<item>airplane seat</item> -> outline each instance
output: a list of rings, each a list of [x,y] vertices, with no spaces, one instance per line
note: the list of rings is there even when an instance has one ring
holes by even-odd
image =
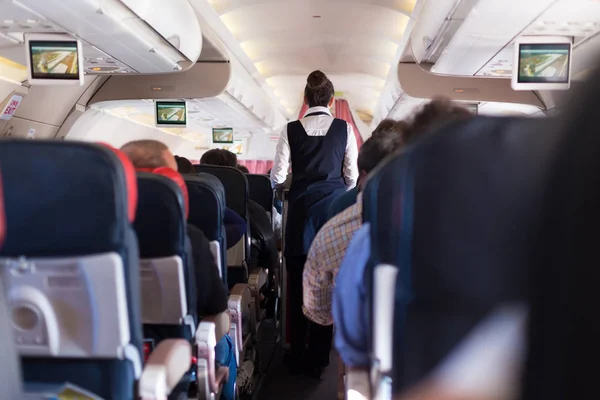
[[[182,338],[197,345],[198,354],[196,368],[199,387],[209,387],[206,396],[219,391],[219,376],[226,376],[226,367],[221,367],[215,371],[214,354],[214,344],[211,349],[206,347],[218,342],[229,329],[229,315],[222,313],[216,316],[204,316],[196,331],[198,317],[196,307],[197,291],[191,244],[186,232],[186,221],[189,215],[189,196],[184,178],[176,171],[169,168],[157,168],[150,173],[138,169],[138,184],[139,202],[134,226],[138,235],[141,260],[140,264],[142,285],[142,315],[145,337],[158,343],[167,338]],[[192,380],[192,372],[190,369],[174,391],[179,393],[187,388]],[[153,381],[141,382],[151,388]],[[222,328],[224,318],[228,323]]]
[[[131,223],[135,215],[137,188],[134,171],[130,163],[106,147],[84,143],[43,141],[5,141],[0,146],[0,160],[6,196],[7,228],[11,233],[0,251],[1,277],[11,313],[17,347],[22,359],[24,381],[28,384],[61,384],[68,382],[104,398],[133,399],[134,383],[142,374],[142,338],[140,314],[140,296],[137,241]]]
[[[506,305],[526,306],[530,248],[540,216],[539,207],[542,197],[542,183],[560,137],[551,119],[479,118],[453,123],[424,137],[380,166],[368,183],[364,195],[363,221],[370,223],[371,252],[366,277],[370,286],[369,301],[371,317],[370,331],[374,376],[378,377],[372,386],[377,393],[398,393],[425,378],[474,328],[489,313]]]
[[[248,182],[244,174],[238,168],[209,165],[195,165],[194,167],[197,173],[207,173],[217,177],[221,182],[225,191],[227,207],[234,211],[247,221],[247,232],[241,241],[227,250],[228,268],[228,284],[231,287],[237,283],[246,283],[248,280],[248,267],[250,260],[250,220],[247,206],[249,195]]]
[[[211,174],[202,173],[195,175],[185,175],[184,177],[189,196],[189,211],[188,222],[201,230],[210,242],[211,251],[214,255],[216,264],[219,268],[219,274],[225,283],[227,283],[227,256],[226,233],[223,224],[225,210],[226,206],[225,197],[225,191],[220,180]]]
[[[170,341],[158,346],[157,355],[148,359],[148,369],[142,369],[142,327],[140,315],[140,287],[138,245],[132,226],[137,206],[137,183],[133,166],[124,154],[107,146],[72,142],[14,140],[0,144],[0,163],[4,166],[3,176],[6,192],[7,228],[11,233],[0,252],[1,278],[7,298],[16,345],[21,357],[25,390],[35,394],[64,391],[66,385],[79,394],[91,393],[104,398],[132,399],[137,397],[135,383],[150,372],[160,384],[161,393],[141,393],[145,399],[165,397],[175,376],[182,377],[191,362],[191,347],[184,341]],[[189,354],[187,368],[181,356]]]
[[[166,338],[181,338],[191,341],[194,335],[197,322],[195,275],[192,263],[191,248],[186,232],[186,214],[182,192],[173,180],[158,173],[137,172],[138,187],[138,204],[134,226],[138,239],[139,248],[142,297],[142,321],[144,325],[144,337],[157,343]]]
[[[268,228],[273,228],[273,206],[274,192],[271,186],[270,178],[265,175],[251,174],[246,174],[249,187],[249,198],[255,202],[264,209],[268,218],[268,225],[266,217],[263,224],[262,218],[255,220],[251,228],[252,232],[252,242],[251,260],[250,265],[253,270],[253,281],[250,282],[251,286],[256,286],[261,288],[267,283],[271,281],[275,281],[274,274],[279,265],[273,265],[272,269],[267,273],[264,269],[258,267],[267,267],[260,264],[259,256],[261,247],[260,242],[264,243],[270,240],[276,240],[263,235],[270,233]],[[270,301],[277,301],[271,297]],[[278,290],[274,288],[274,294]]]
[[[211,249],[215,258],[217,266],[222,266],[227,266],[225,232],[223,222],[225,207],[225,192],[221,181],[213,175],[205,173],[200,173],[195,176],[189,175],[184,176],[189,195],[189,210],[188,223],[201,229],[211,244]],[[243,315],[249,315],[250,299],[250,291],[247,284],[236,284],[230,291],[228,305],[231,321],[229,334],[233,340],[237,364],[243,356],[243,331],[249,324],[242,325]],[[224,267],[221,275],[226,282],[226,267]]]
[[[257,270],[248,275],[248,267],[250,263],[250,219],[248,209],[248,198],[249,194],[248,183],[245,174],[236,168],[210,165],[195,165],[194,167],[197,173],[208,173],[218,178],[224,186],[226,205],[246,220],[247,231],[242,240],[227,251],[228,272],[228,284],[231,289],[230,304],[234,299],[237,303],[246,301],[249,297],[245,294],[249,289],[250,295],[248,305],[252,311],[247,314],[244,307],[241,313],[236,310],[230,305],[231,316],[247,316],[242,328],[231,334],[236,338],[236,346],[237,361],[240,366],[238,375],[244,374],[253,375],[254,359],[258,351],[253,352],[249,351],[257,341],[258,325],[261,316],[260,307],[260,286],[256,286],[261,280]],[[246,354],[252,359],[246,362]]]
[[[269,177],[265,175],[253,174],[245,174],[248,181],[249,191],[249,198],[264,208],[270,218],[271,216],[273,207],[274,191],[273,191]]]
[[[10,319],[8,312],[8,305],[3,287],[0,283],[0,345],[4,350],[4,360],[0,365],[0,386],[5,397],[11,399],[23,398],[21,368],[20,362],[16,347]],[[0,250],[6,236],[6,219],[4,211],[4,198],[0,179]]]

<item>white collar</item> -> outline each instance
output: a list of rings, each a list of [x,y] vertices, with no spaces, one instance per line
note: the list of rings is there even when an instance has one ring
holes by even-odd
[[[329,109],[330,108],[319,106],[315,107],[313,107],[308,109],[304,115],[304,117],[305,117],[310,114],[320,112],[324,112],[331,116],[331,113]]]

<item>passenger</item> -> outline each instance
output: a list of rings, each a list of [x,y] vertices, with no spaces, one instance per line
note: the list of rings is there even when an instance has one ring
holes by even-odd
[[[275,237],[270,220],[264,208],[255,202],[249,199],[248,202],[248,212],[250,217],[251,237],[253,244],[256,244],[258,251],[251,251],[252,262],[252,266],[266,268],[271,271],[279,267],[279,256]],[[237,168],[238,164],[236,154],[224,149],[212,149],[203,154],[199,163],[206,165],[210,165],[225,166]]]
[[[237,167],[239,170],[246,174],[249,174],[250,172],[247,167],[243,166],[245,165],[238,164]]]
[[[365,271],[370,251],[370,229],[368,223],[361,226],[354,235],[341,265],[336,279],[333,300],[333,312],[335,328],[335,345],[343,361],[349,368],[364,369],[369,367],[369,349],[368,336],[369,326],[366,297],[367,289],[365,278]],[[405,131],[404,139],[407,144],[411,141],[428,132],[440,125],[458,119],[466,119],[472,116],[469,111],[447,100],[437,99],[426,104],[412,119]]]
[[[329,209],[329,220],[357,202],[357,198],[362,181],[366,180],[367,176],[361,171],[359,165],[359,177],[357,186],[338,197],[333,201]],[[381,121],[377,128],[373,133],[371,137],[376,136],[378,132],[388,132],[394,129],[400,128],[400,125],[404,125],[404,128],[408,125],[404,122],[397,121],[389,119]]]
[[[245,220],[232,210],[227,207],[225,210],[223,223],[225,227],[226,235],[226,242],[227,248],[232,247],[239,242],[247,230],[247,226]],[[179,156],[175,156],[178,168],[178,172],[182,174],[194,174],[195,170],[192,163],[186,158]]]
[[[322,347],[319,354],[329,355],[331,348],[331,341],[333,318],[331,310],[331,302],[335,279],[351,239],[362,223],[362,194],[359,193],[356,202],[340,214],[331,219],[321,228],[311,246],[304,269],[303,280],[303,310],[306,317],[314,323],[310,327],[311,334],[314,329],[324,330],[323,336],[329,339],[319,344],[314,344],[316,348]],[[382,160],[402,147],[406,125],[403,121],[384,120],[377,127],[370,138],[361,147],[358,158],[358,166],[360,177],[359,190],[363,189],[366,182],[366,177]]]
[[[179,156],[175,155],[175,159],[177,163],[178,168],[177,169],[179,173],[184,174],[194,174],[195,172],[193,165],[190,160],[184,157]]]
[[[219,276],[217,266],[210,250],[209,243],[201,230],[187,223],[187,233],[192,245],[192,254],[196,281],[197,299],[197,310],[199,317],[219,314],[228,310],[228,292]],[[127,143],[121,149],[130,159],[137,170],[148,171],[166,167],[176,170],[177,164],[174,157],[166,145],[158,141],[152,140],[140,140]],[[225,335],[217,344],[215,348],[216,361],[221,365],[229,367],[230,378],[223,388],[221,400],[233,400],[235,396],[235,379],[237,372],[237,366],[232,341],[229,335]]]
[[[309,349],[306,355],[305,339],[309,321],[304,316],[302,309],[302,274],[310,246],[317,232],[327,220],[329,207],[333,199],[356,185],[358,174],[356,163],[357,147],[355,136],[351,125],[340,119],[333,118],[329,110],[334,101],[334,86],[322,71],[314,71],[308,76],[304,94],[304,102],[310,107],[302,120],[288,123],[282,132],[277,147],[271,177],[273,188],[281,188],[284,184],[291,166],[293,173],[288,198],[288,210],[285,235],[285,250],[286,263],[290,276],[290,329],[291,355],[290,372],[297,373],[303,370],[319,376],[319,371],[329,363],[328,355],[318,354],[319,349]],[[328,340],[326,334],[319,338],[319,333],[316,331],[311,334],[311,343],[317,343]]]

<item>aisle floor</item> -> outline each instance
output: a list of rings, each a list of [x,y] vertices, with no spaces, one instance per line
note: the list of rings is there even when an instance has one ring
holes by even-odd
[[[337,359],[332,352],[330,365],[323,371],[323,378],[321,381],[301,375],[290,375],[287,366],[283,364],[283,350],[280,348],[272,364],[269,369],[258,398],[260,400],[337,400]]]

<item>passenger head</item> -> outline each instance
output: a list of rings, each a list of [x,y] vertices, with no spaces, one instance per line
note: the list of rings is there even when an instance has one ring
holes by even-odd
[[[161,167],[168,167],[175,170],[179,169],[173,155],[165,144],[155,140],[138,140],[127,143],[121,147],[121,151],[124,152],[131,161],[136,169],[144,168],[147,169],[153,169]]]
[[[238,164],[237,168],[241,171],[246,174],[249,174],[250,172],[247,167],[243,166],[245,165]]]
[[[181,174],[195,173],[195,170],[190,160],[184,157],[178,156],[176,154],[175,159],[177,164],[177,168],[178,172],[183,173]]]
[[[371,136],[363,145],[360,150],[357,161],[359,172],[359,180],[360,190],[364,189],[366,182],[366,177],[384,158],[400,149],[404,142],[404,136],[407,126],[405,122],[401,121],[397,121],[390,119],[386,119],[381,121]]]
[[[325,107],[329,107],[333,104],[334,98],[334,87],[332,83],[323,72],[316,70],[311,73],[308,77],[304,93],[305,98],[304,99],[305,103],[310,107],[315,107],[320,106]]]
[[[227,150],[221,149],[211,149],[202,155],[200,162],[202,164],[208,165],[225,166],[237,168],[237,155]]]
[[[189,213],[189,201],[187,187],[183,178],[178,172],[178,165],[175,158],[166,145],[158,141],[152,140],[139,140],[126,143],[120,149],[131,161],[136,170],[140,171],[149,172],[164,176],[175,182],[180,188],[183,194],[186,219]]]
[[[473,114],[468,110],[445,98],[438,98],[430,101],[414,114],[410,122],[407,130],[405,134],[405,144],[422,134],[451,121],[459,119],[467,119],[473,117]]]

